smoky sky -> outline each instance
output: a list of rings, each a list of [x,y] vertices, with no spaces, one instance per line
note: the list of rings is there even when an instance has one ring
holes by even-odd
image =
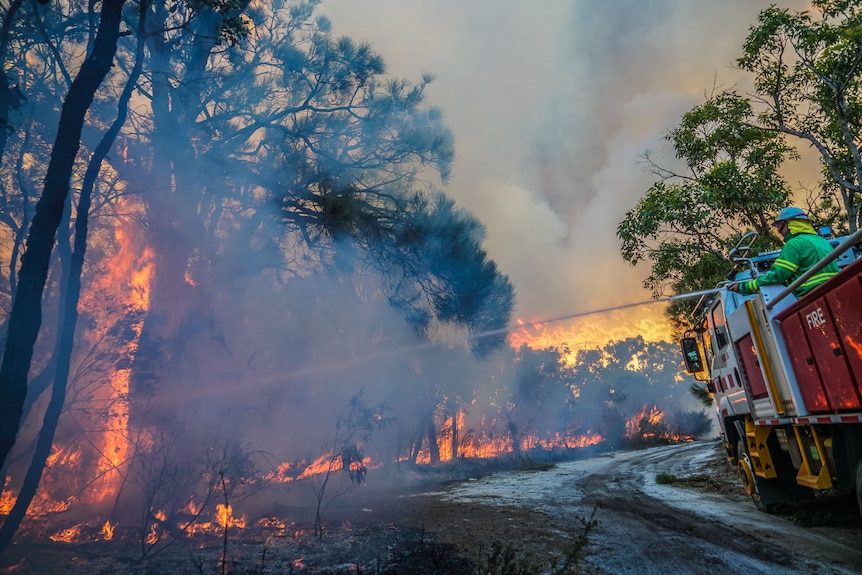
[[[641,163],[645,150],[671,166],[674,158],[662,138],[687,110],[698,104],[714,89],[736,88],[746,93],[751,79],[733,67],[747,33],[769,1],[637,0],[545,0],[535,3],[512,0],[409,2],[397,0],[325,0],[320,11],[331,18],[334,33],[369,42],[385,57],[390,75],[416,80],[425,71],[436,77],[427,94],[427,104],[440,108],[455,137],[456,160],[446,192],[476,215],[487,226],[489,254],[516,285],[519,317],[544,318],[650,299],[641,285],[649,270],[644,264],[634,269],[621,259],[615,231],[620,221],[654,180]],[[804,10],[808,3],[794,0],[781,5],[792,10]]]

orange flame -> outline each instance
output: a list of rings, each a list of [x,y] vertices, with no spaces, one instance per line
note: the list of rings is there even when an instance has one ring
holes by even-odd
[[[114,530],[117,524],[111,525],[110,521],[106,521],[101,531],[103,539],[106,541],[108,541],[112,539],[114,535]]]
[[[67,543],[77,541],[79,537],[82,528],[85,524],[80,524],[64,529],[48,537],[53,541],[58,542],[65,542]]]
[[[202,506],[197,504],[190,500],[185,509],[187,513],[193,516],[197,516],[201,512]]]
[[[0,515],[8,515],[11,511],[14,505],[16,498],[12,491],[5,488],[0,495]],[[6,485],[11,481],[11,477],[7,476],[6,481]]]
[[[129,384],[132,362],[136,355],[143,325],[143,318],[150,305],[150,287],[153,280],[155,267],[155,252],[149,247],[140,247],[141,239],[133,219],[121,214],[134,213],[142,209],[129,199],[117,204],[114,234],[115,251],[106,258],[103,272],[93,283],[86,296],[81,300],[80,307],[93,315],[116,313],[116,308],[109,310],[102,299],[108,298],[122,310],[122,321],[130,322],[129,337],[120,362],[111,374],[107,385],[96,392],[96,400],[107,406],[107,412],[102,424],[103,430],[93,443],[99,448],[100,457],[96,472],[99,482],[93,482],[92,498],[102,501],[113,497],[122,482],[123,468],[129,460],[132,450],[129,428]],[[91,337],[100,339],[104,332],[113,328],[116,321],[103,317],[93,324],[103,326],[101,333],[93,333]]]
[[[510,434],[492,431],[497,427],[496,421],[487,422],[483,420],[478,432],[472,430],[458,446],[457,457],[471,459],[490,459],[515,453],[515,444]],[[518,439],[517,447],[521,452],[537,448],[551,450],[584,448],[601,442],[605,439],[599,434],[588,430],[580,434],[564,434],[559,432],[547,437],[531,434]],[[453,417],[448,417],[437,436],[437,444],[441,463],[453,460],[451,436],[447,437],[453,429]],[[423,464],[431,463],[430,451],[423,447],[416,458],[416,463]],[[465,412],[461,411],[457,417],[457,429],[461,430],[465,428]]]
[[[245,516],[238,518],[233,517],[231,505],[217,504],[216,509],[216,516],[219,526],[223,528],[234,527],[242,529],[246,526]]]
[[[561,321],[553,320],[534,321],[519,319],[516,322],[520,329],[510,332],[508,340],[511,347],[517,349],[524,345],[536,350],[540,349],[568,347],[571,351],[567,361],[574,362],[577,351],[583,349],[599,349],[612,340],[618,341],[637,336],[643,336],[646,341],[672,341],[671,330],[665,314],[665,306],[651,305],[637,308],[609,310],[599,314],[590,314]]]
[[[190,271],[186,270],[184,275],[184,279],[187,284],[191,286],[197,286],[198,282],[195,280],[193,278]]]
[[[159,535],[158,531],[158,527],[156,524],[152,524],[145,540],[148,545],[154,545],[161,539],[166,535]]]
[[[330,452],[319,457],[312,463],[306,467],[296,479],[303,479],[312,475],[330,473],[339,468],[339,462],[337,457],[336,457]]]
[[[280,483],[285,483],[293,481],[294,477],[290,475],[291,463],[283,462],[271,473],[264,476],[265,481]]]

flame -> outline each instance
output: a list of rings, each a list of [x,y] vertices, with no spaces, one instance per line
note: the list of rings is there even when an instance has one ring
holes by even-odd
[[[190,500],[185,509],[187,513],[193,516],[196,516],[200,514],[202,510],[202,505],[198,505],[194,503],[195,502]]]
[[[286,532],[287,527],[285,522],[275,517],[270,517],[268,518],[264,518],[258,521],[259,526],[266,530],[271,530],[273,535],[279,537],[283,536]]]
[[[11,511],[15,503],[16,497],[12,491],[5,488],[0,495],[0,515],[8,515]],[[8,485],[12,478],[8,476],[6,478],[6,484]]]
[[[167,518],[166,513],[162,510],[158,510],[153,515],[156,520],[157,521],[151,524],[146,538],[145,539],[147,545],[154,545],[159,541],[167,537],[167,533],[159,533],[159,524],[165,522]]]
[[[226,527],[230,525],[231,521],[232,513],[232,506],[228,505],[218,504],[217,507],[217,511],[216,515],[219,523],[222,527]]]
[[[194,280],[191,274],[190,270],[186,270],[184,274],[184,279],[187,284],[191,286],[198,286],[198,281]]]
[[[159,540],[166,535],[158,535],[158,527],[156,524],[152,524],[145,540],[148,545],[155,545]]]
[[[103,540],[108,541],[112,539],[114,535],[114,530],[117,526],[116,524],[112,525],[110,521],[106,521],[101,531]]]
[[[563,449],[576,449],[588,447],[600,443],[605,440],[603,436],[595,432],[587,431],[584,435],[570,436],[564,435],[558,432],[553,437],[541,439],[535,436],[528,436],[522,443],[522,449],[531,449],[540,447],[546,450]]]
[[[665,421],[665,414],[657,405],[647,406],[645,405],[633,416],[626,421],[626,429],[625,438],[637,440],[662,440],[676,442],[687,442],[694,441],[692,437],[672,433]]]
[[[73,446],[62,446],[54,444],[51,452],[46,461],[46,466],[50,468],[58,466],[66,466],[73,467],[77,465],[81,458],[81,452],[80,448]]]
[[[53,541],[58,542],[64,542],[68,543],[78,541],[82,527],[86,524],[80,524],[64,529],[48,537]]]
[[[133,310],[141,312],[148,310],[150,303],[150,286],[153,276],[155,263],[153,250],[147,247],[142,250],[139,256],[135,257],[136,249],[131,237],[119,226],[115,232],[115,238],[119,248],[110,265],[109,277],[114,285],[125,285],[128,289],[122,291],[126,296],[125,304]],[[128,457],[131,447],[128,437],[128,421],[129,413],[128,396],[131,367],[115,370],[111,380],[112,400],[110,405],[108,430],[102,452],[105,456],[99,467],[99,471],[106,473],[106,481],[121,479],[119,470]],[[125,364],[129,366],[136,353],[143,325],[143,314],[138,314],[139,320],[132,325],[132,336],[126,351],[127,360]],[[106,490],[104,497],[112,494],[114,490]]]
[[[671,329],[664,313],[667,306],[650,305],[634,308],[608,310],[600,314],[587,315],[564,320],[517,320],[518,329],[511,332],[508,340],[511,347],[518,350],[523,344],[533,349],[540,349],[568,347],[571,352],[567,358],[572,364],[579,349],[598,349],[611,341],[619,341],[642,335],[646,341],[672,341]]]
[[[223,533],[225,529],[230,528],[245,529],[247,521],[244,515],[238,518],[233,516],[233,509],[231,505],[227,504],[217,504],[213,520],[200,523],[192,523],[184,526],[187,537],[192,537],[197,534],[202,533],[214,534]]]
[[[36,496],[29,506],[27,516],[32,518],[67,510],[75,501],[100,502],[114,498],[122,482],[132,449],[129,431],[129,379],[143,324],[143,318],[150,305],[150,290],[155,268],[155,255],[152,249],[140,246],[140,232],[135,221],[143,208],[127,196],[116,202],[112,250],[103,259],[79,302],[80,312],[91,319],[85,336],[94,350],[101,344],[115,340],[111,335],[119,332],[129,334],[115,364],[105,377],[71,383],[85,387],[76,391],[89,400],[86,408],[77,412],[76,418],[90,418],[87,422],[79,421],[77,427],[89,429],[68,441],[55,443],[46,462],[46,470]],[[4,490],[0,496],[0,511],[8,513],[16,498],[12,490]],[[52,536],[59,541],[69,541],[79,536],[70,528]],[[103,531],[105,540],[112,537],[114,527],[108,522]]]
[[[339,468],[339,459],[330,452],[329,453],[322,455],[304,469],[297,479],[303,479],[312,475],[330,473]]]
[[[245,517],[235,518],[232,513],[232,506],[230,505],[217,504],[216,515],[218,523],[222,528],[234,527],[242,529],[246,527],[246,521]]]
[[[289,473],[292,467],[290,463],[283,462],[271,473],[265,475],[263,479],[266,481],[278,483],[285,483],[293,481],[294,477]]]
[[[515,453],[515,443],[508,433],[499,433],[500,426],[497,421],[487,421],[483,420],[478,430],[469,430],[458,446],[458,457],[469,459],[490,459]],[[545,437],[533,434],[520,438],[517,445],[519,452],[539,448],[547,450],[572,449],[584,448],[604,441],[604,436],[588,430],[579,434],[566,434],[558,432],[553,435]],[[438,449],[441,463],[453,460],[451,436],[453,417],[448,417],[437,436]],[[430,450],[423,448],[418,453],[416,464],[431,464]],[[465,411],[460,411],[457,417],[457,428],[461,430],[465,429]],[[406,457],[399,460],[404,461]]]

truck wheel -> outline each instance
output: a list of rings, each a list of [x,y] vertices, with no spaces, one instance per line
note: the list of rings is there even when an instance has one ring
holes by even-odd
[[[744,490],[751,498],[758,510],[768,513],[772,513],[779,501],[774,498],[775,493],[768,481],[757,477],[755,473],[744,440],[739,440],[737,447],[737,463],[738,473]]]

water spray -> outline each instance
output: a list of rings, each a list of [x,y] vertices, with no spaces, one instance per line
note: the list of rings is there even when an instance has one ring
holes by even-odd
[[[329,373],[340,372],[367,362],[393,357],[406,353],[422,351],[452,344],[468,344],[471,340],[502,335],[521,329],[520,324],[509,327],[419,344],[410,346],[399,347],[391,350],[351,358],[343,361],[330,363],[324,366],[320,365],[304,367],[274,376],[244,380],[246,384],[253,383],[278,383],[290,378],[295,378]],[[533,325],[541,325],[646,305],[673,301],[711,295],[720,292],[723,288],[716,288],[660,298],[624,304],[616,306],[565,315],[548,319],[526,322]],[[244,387],[231,384],[218,391],[224,393],[238,392]],[[211,386],[206,392],[209,396],[214,390]]]
[[[401,347],[387,351],[372,354],[355,358],[342,362],[331,364],[325,367],[308,367],[291,372],[290,375],[299,376],[333,370],[341,370],[363,362],[398,355],[404,353],[420,351],[450,344],[466,344],[473,340],[503,335],[520,329],[521,325],[516,325],[498,329],[409,346]],[[605,308],[570,314],[548,319],[526,322],[533,325],[542,325],[593,315],[615,311],[651,304],[667,302],[711,295],[723,290],[723,287],[705,290],[631,303]]]
[[[714,288],[712,289],[704,290],[649,300],[619,305],[612,307],[576,313],[543,320],[531,321],[526,323],[536,325],[540,325],[604,313],[645,305],[679,300],[705,296],[715,294],[724,288]],[[499,335],[511,332],[519,328],[521,326],[514,326],[470,335],[468,339],[474,339]]]

